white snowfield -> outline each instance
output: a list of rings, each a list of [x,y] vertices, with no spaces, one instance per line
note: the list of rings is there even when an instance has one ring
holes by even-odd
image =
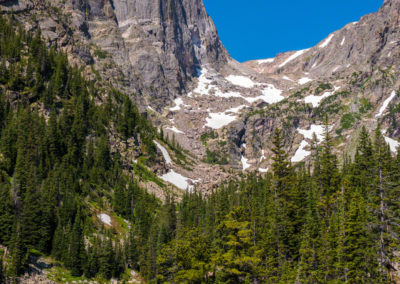
[[[197,87],[187,96],[191,97],[193,93],[197,93],[201,95],[208,95],[208,94],[210,90],[210,86],[209,86],[212,82],[213,81],[208,78],[209,71],[205,68],[201,68],[203,69],[198,69],[199,78],[198,79],[198,83]]]
[[[100,221],[109,226],[113,225],[111,223],[111,217],[109,215],[102,213],[98,215],[98,217],[100,220]]]
[[[383,103],[383,104],[379,110],[379,111],[375,116],[375,118],[377,118],[381,116],[382,116],[389,104],[394,98],[396,96],[396,92],[394,91],[393,90],[391,94]]]
[[[347,37],[343,37],[343,38],[340,45],[343,46],[345,42],[346,38]]]
[[[308,83],[312,81],[313,80],[307,77],[304,77],[300,79],[299,78],[298,83],[301,85],[303,85]]]
[[[303,49],[305,50],[301,50],[297,51],[289,57],[282,63],[279,65],[279,69],[280,68],[284,66],[291,61],[303,54],[310,49]]]
[[[174,102],[176,106],[171,108],[170,107],[170,111],[177,111],[181,109],[181,106],[185,106],[183,102],[182,98],[176,98],[174,101]]]
[[[165,129],[170,130],[178,134],[186,134],[184,132],[178,129],[174,126],[172,127],[168,127]]]
[[[304,149],[310,144],[305,140],[306,139],[312,140],[314,132],[317,138],[319,144],[320,143],[326,138],[324,136],[325,126],[321,125],[311,125],[309,130],[297,129],[297,130],[305,139],[302,141],[298,149],[295,154],[290,161],[295,162],[299,162],[303,160],[308,156],[312,153],[311,152]],[[328,126],[328,131],[332,130],[333,126]]]
[[[259,168],[258,171],[262,173],[264,173],[268,172],[269,168],[263,169],[265,168]]]
[[[214,129],[219,129],[229,124],[237,119],[237,117],[233,115],[229,115],[224,112],[220,113],[209,113],[209,117],[206,118],[206,122],[205,126]]]
[[[199,180],[193,180],[189,178],[185,177],[178,173],[176,173],[172,168],[169,172],[159,177],[161,178],[161,179],[174,185],[178,188],[184,190],[189,190],[189,191],[193,190],[194,186],[195,185],[189,184],[189,180],[190,181],[195,184],[199,182]]]
[[[311,125],[309,130],[297,129],[297,130],[300,134],[304,136],[304,138],[312,140],[314,132],[319,142],[322,142],[324,139],[324,127],[326,126],[320,125],[313,125],[315,124]],[[331,130],[332,126],[330,126],[328,130],[329,131]]]
[[[267,59],[257,60],[257,62],[259,65],[267,63],[271,63],[274,62],[275,58],[271,58]]]
[[[247,88],[252,88],[256,86],[260,86],[264,88],[261,91],[262,95],[255,97],[247,97],[238,92],[233,91],[227,92],[222,92],[215,83],[213,85],[213,74],[206,68],[202,68],[199,72],[200,75],[198,81],[198,85],[192,92],[187,95],[192,98],[194,93],[203,96],[212,96],[224,98],[240,98],[246,101],[251,104],[257,101],[262,100],[267,103],[271,104],[279,102],[285,98],[281,95],[282,91],[276,88],[271,84],[257,83],[253,81],[249,78],[244,76],[232,75],[227,76],[225,79],[232,84],[240,87]],[[172,110],[179,110],[181,105],[184,103],[176,99],[176,107],[169,109]]]
[[[323,99],[324,99],[333,95],[340,87],[334,87],[334,91],[329,91],[324,93],[320,96],[311,95],[304,98],[304,102],[306,103],[310,103],[314,106],[312,107],[318,107]]]
[[[285,98],[281,95],[282,93],[282,91],[276,88],[272,85],[267,83],[266,88],[265,87],[262,91],[263,96],[259,96],[254,98],[246,98],[248,102],[252,103],[258,100],[262,100],[267,103],[270,104],[278,103],[279,102],[283,100]]]
[[[318,47],[321,48],[325,48],[327,45],[328,47],[328,45],[334,36],[334,34],[332,34]]]
[[[234,85],[236,85],[245,88],[252,88],[257,84],[250,79],[250,78],[243,76],[234,75],[230,75],[224,79],[226,79],[228,81]]]
[[[293,83],[293,80],[287,76],[286,75],[282,77],[284,80],[292,81]]]
[[[166,163],[168,164],[172,164],[172,160],[168,152],[161,144],[154,140],[153,141],[156,145],[161,151]]]
[[[242,155],[241,158],[242,167],[243,171],[244,171],[251,167],[251,164],[248,163],[248,159],[246,158]]]
[[[308,143],[304,140],[303,140],[300,145],[294,156],[291,159],[292,162],[299,162],[305,159],[305,158],[311,154],[311,152],[304,149],[304,148],[308,146]]]
[[[390,149],[393,153],[397,153],[397,149],[400,145],[400,141],[399,143],[398,141],[388,137],[384,136],[384,138],[387,144],[389,145]]]

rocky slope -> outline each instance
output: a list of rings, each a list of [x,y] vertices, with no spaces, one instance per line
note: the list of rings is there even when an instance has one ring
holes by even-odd
[[[323,130],[322,121],[327,114],[330,121],[330,129],[338,152],[353,153],[359,129],[363,124],[371,131],[377,126],[377,122],[382,122],[387,141],[394,153],[399,144],[395,138],[399,135],[397,124],[398,118],[398,83],[397,78],[399,74],[399,15],[400,0],[385,1],[379,12],[362,17],[359,22],[348,24],[342,29],[333,33],[316,46],[306,50],[278,54],[275,58],[248,62],[241,64],[231,61],[219,72],[213,72],[210,66],[204,66],[200,73],[197,87],[181,100],[175,102],[180,105],[171,109],[167,115],[173,123],[167,129],[174,129],[181,141],[200,156],[205,156],[205,149],[198,141],[202,134],[217,132],[212,135],[205,135],[209,140],[206,147],[226,156],[231,167],[241,170],[257,170],[265,173],[270,165],[272,133],[276,127],[283,128],[286,134],[286,143],[292,162],[306,161],[310,155],[310,147],[313,134],[316,133],[320,144],[323,138]]]
[[[40,27],[50,43],[64,48],[76,63],[85,66],[88,76],[98,83],[108,84],[129,93],[167,137],[186,150],[187,162],[183,162],[168,148],[172,162],[153,167],[158,176],[177,173],[166,178],[195,183],[205,192],[239,170],[267,172],[271,162],[271,135],[276,127],[283,128],[286,134],[286,145],[293,162],[306,161],[310,154],[310,146],[313,133],[322,141],[322,122],[326,113],[329,117],[330,129],[338,152],[345,151],[352,154],[360,125],[365,125],[371,130],[382,120],[387,140],[394,152],[398,143],[395,139],[400,135],[397,125],[400,111],[397,106],[400,45],[399,38],[400,0],[386,0],[378,12],[364,17],[358,22],[348,24],[342,29],[333,33],[316,46],[306,50],[278,54],[275,58],[248,62],[241,64],[231,59],[219,39],[215,27],[207,13],[201,0],[171,0],[167,1],[119,0],[109,1],[79,0],[53,1],[25,0],[13,1],[1,0],[0,6],[4,14],[14,12],[29,29]]]

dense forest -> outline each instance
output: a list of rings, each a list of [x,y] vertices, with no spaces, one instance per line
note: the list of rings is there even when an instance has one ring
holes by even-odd
[[[275,130],[272,171],[264,177],[252,174],[228,181],[206,198],[196,191],[185,193],[178,203],[167,193],[163,203],[139,187],[135,175],[122,165],[120,152],[110,150],[109,135],[113,128],[123,140],[133,137],[139,140],[145,161],[149,166],[157,153],[153,141],[159,135],[127,96],[109,87],[106,91],[98,89],[93,82],[86,80],[78,67],[70,66],[66,54],[54,48],[49,48],[42,39],[39,28],[34,34],[25,31],[12,17],[0,18],[0,244],[9,251],[4,258],[0,257],[0,282],[14,282],[26,269],[32,255],[47,255],[76,276],[124,279],[127,269],[138,271],[145,282],[160,283],[392,283],[399,256],[399,239],[400,155],[393,157],[378,127],[372,138],[364,127],[361,131],[354,158],[343,155],[341,164],[333,152],[332,140],[326,127],[324,141],[320,144],[314,139],[311,162],[292,166],[284,149],[284,133]],[[124,235],[104,226],[93,226],[98,208],[107,208],[130,224]]]

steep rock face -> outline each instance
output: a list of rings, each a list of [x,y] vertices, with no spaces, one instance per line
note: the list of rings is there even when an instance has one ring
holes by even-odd
[[[217,69],[227,61],[228,55],[221,43],[214,25],[211,19],[207,14],[201,0],[116,0],[112,1],[106,0],[99,1],[89,0],[70,0],[66,6],[74,16],[74,22],[85,34],[89,41],[93,42],[110,53],[117,64],[124,71],[131,87],[140,92],[150,94],[151,100],[155,101],[155,106],[161,106],[177,95],[181,94],[185,91],[193,76],[196,76],[196,68],[203,64],[212,63]]]

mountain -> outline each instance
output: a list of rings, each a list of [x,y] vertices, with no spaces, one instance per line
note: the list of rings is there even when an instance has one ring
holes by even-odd
[[[213,281],[310,283],[337,281],[382,283],[397,277],[397,206],[399,157],[394,158],[399,144],[399,109],[400,0],[386,0],[378,11],[344,27],[309,49],[282,53],[273,58],[240,63],[231,58],[218,37],[218,33],[201,0],[13,0],[0,0],[0,131],[0,252],[4,252],[5,274],[26,281],[83,281],[89,279],[110,280],[208,283]],[[3,276],[0,261],[0,283]]]
[[[84,0],[52,1],[51,7],[45,7],[43,1],[24,1],[3,1],[3,10],[10,11],[19,11],[22,17],[36,14],[37,18],[33,22],[29,19],[25,19],[25,24],[39,25],[42,29],[44,36],[60,45],[72,49],[72,54],[76,55],[87,64],[93,61],[92,57],[96,57],[96,68],[102,69],[105,79],[111,81],[115,84],[132,92],[140,92],[145,99],[151,101],[153,105],[163,105],[170,99],[184,92],[195,74],[197,66],[211,61],[216,66],[221,65],[226,61],[228,56],[226,51],[219,40],[214,24],[206,12],[202,1],[101,1]],[[50,8],[57,12],[49,11]]]

